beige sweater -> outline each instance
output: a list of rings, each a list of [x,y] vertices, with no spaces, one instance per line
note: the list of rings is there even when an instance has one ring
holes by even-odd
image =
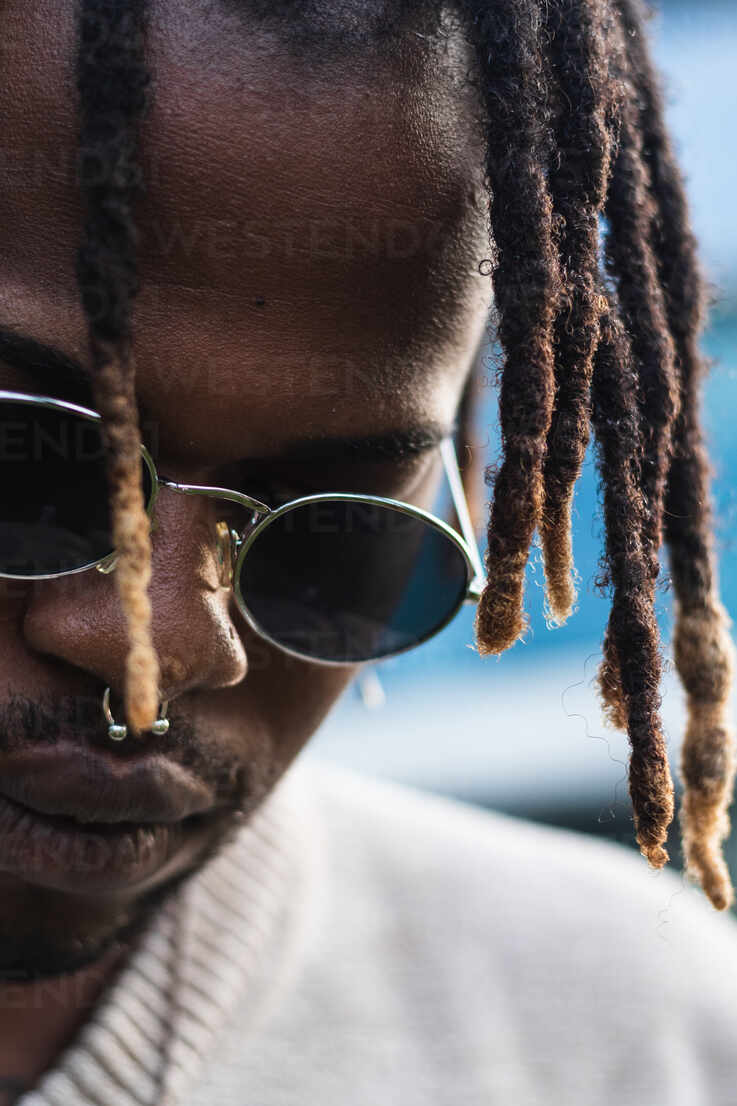
[[[165,905],[71,1047],[21,1106],[482,1106],[733,1106],[737,1099],[737,927],[731,917],[717,916],[673,875],[649,872],[643,862],[623,850],[314,765],[297,764],[238,838]]]

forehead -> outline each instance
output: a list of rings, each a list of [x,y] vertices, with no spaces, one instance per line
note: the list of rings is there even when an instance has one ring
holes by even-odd
[[[196,451],[231,450],[277,451],[279,434],[317,435],[383,431],[405,422],[449,419],[488,310],[488,282],[477,273],[486,251],[481,145],[460,37],[406,31],[407,49],[297,50],[276,31],[250,22],[234,1],[157,0],[151,7],[146,49],[153,78],[151,104],[142,132],[141,159],[147,190],[137,210],[141,288],[134,314],[139,397],[143,406]],[[10,0],[1,16],[10,47],[1,77],[0,179],[5,211],[0,226],[0,322],[87,362],[85,328],[73,276],[83,217],[75,180],[77,119],[74,86],[74,5],[44,0]]]

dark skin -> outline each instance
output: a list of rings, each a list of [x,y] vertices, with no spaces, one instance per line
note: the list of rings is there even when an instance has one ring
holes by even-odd
[[[142,140],[149,190],[139,212],[141,292],[134,308],[139,407],[162,473],[185,482],[228,484],[260,497],[353,489],[429,505],[441,471],[435,449],[395,456],[320,448],[324,436],[362,440],[391,433],[449,430],[489,307],[488,283],[477,271],[487,252],[481,151],[463,47],[455,38],[439,43],[413,35],[388,58],[349,56],[313,68],[218,6],[156,0],[147,44],[156,91]],[[152,588],[155,639],[172,722],[195,748],[204,781],[212,787],[212,812],[143,884],[92,899],[0,875],[0,950],[22,947],[33,970],[35,940],[42,943],[48,971],[69,981],[62,1002],[39,1002],[39,983],[0,985],[0,1073],[29,1085],[50,1065],[128,950],[117,938],[144,910],[151,895],[203,862],[234,827],[238,805],[249,811],[289,765],[356,672],[291,659],[249,632],[215,570],[213,504],[163,492],[157,512]],[[3,218],[0,222],[0,320],[5,327],[52,346],[87,369],[86,328],[73,275],[83,216],[74,180],[73,4],[44,0],[10,0],[2,16],[8,49],[1,76]],[[105,684],[120,690],[128,640],[112,580],[93,571],[62,580],[2,588],[1,692],[48,705],[99,700]],[[0,386],[90,401],[85,382],[57,374],[51,381],[0,363]],[[105,743],[102,721],[99,734],[79,738]],[[184,754],[176,740],[169,747],[173,758]]]

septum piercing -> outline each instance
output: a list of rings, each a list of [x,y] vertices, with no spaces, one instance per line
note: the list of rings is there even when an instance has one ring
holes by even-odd
[[[108,737],[114,741],[122,741],[128,734],[127,724],[116,724],[110,709],[110,687],[106,687],[102,701],[102,711],[108,726]],[[170,726],[170,722],[166,716],[168,708],[168,701],[162,701],[159,712],[159,717],[154,721],[150,732],[159,736],[166,734]]]

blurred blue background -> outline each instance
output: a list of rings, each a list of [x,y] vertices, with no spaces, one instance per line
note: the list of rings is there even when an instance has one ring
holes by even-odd
[[[444,633],[411,654],[386,662],[376,670],[386,694],[385,706],[368,711],[356,691],[347,695],[315,739],[309,755],[333,759],[371,773],[388,776],[534,818],[631,841],[632,826],[625,779],[627,745],[623,736],[605,728],[593,686],[609,604],[593,587],[604,530],[596,493],[596,475],[590,450],[575,497],[574,552],[580,580],[578,610],[563,628],[548,629],[543,614],[541,560],[536,548],[529,564],[526,606],[531,620],[527,639],[498,659],[480,659],[472,648],[472,610],[464,610]],[[655,55],[664,77],[669,121],[687,181],[694,223],[716,299],[704,347],[715,362],[705,390],[705,420],[715,471],[714,491],[723,599],[737,621],[737,429],[734,424],[737,408],[737,172],[734,139],[737,110],[737,8],[732,0],[664,0],[651,26]],[[684,719],[682,695],[673,674],[667,670],[662,711],[674,766]],[[489,428],[493,460],[496,440],[496,394],[485,388],[482,425]],[[665,586],[659,594],[659,615],[668,657],[670,599]]]

